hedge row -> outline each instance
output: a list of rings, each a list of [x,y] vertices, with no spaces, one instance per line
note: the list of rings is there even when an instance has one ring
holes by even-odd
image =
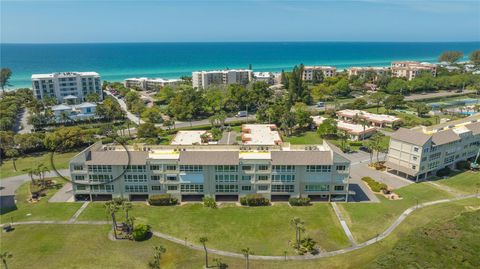
[[[270,202],[269,199],[263,197],[262,195],[258,194],[250,194],[240,198],[240,201],[241,205],[248,206],[268,206]]]
[[[296,198],[292,197],[290,198],[289,199],[289,204],[293,206],[306,206],[310,205],[311,198]]]
[[[362,181],[366,182],[371,189],[371,190],[375,192],[379,192],[383,190],[387,190],[388,188],[388,186],[386,184],[382,183],[376,181],[370,177],[364,177],[363,176]]]
[[[162,194],[158,195],[152,195],[148,200],[148,201],[150,205],[161,206],[166,206],[175,205],[178,203],[178,199],[171,196],[171,194]]]

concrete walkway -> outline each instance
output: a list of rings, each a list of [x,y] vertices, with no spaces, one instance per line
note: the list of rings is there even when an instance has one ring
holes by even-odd
[[[444,185],[439,184],[431,181],[426,181],[426,183],[438,189],[442,190],[451,194],[457,197],[465,193],[463,193],[459,191]]]
[[[85,202],[83,204],[77,211],[70,219],[68,222],[70,224],[75,222],[79,216],[85,209],[89,204],[91,202],[89,201]]]
[[[372,245],[384,239],[388,236],[410,215],[416,210],[426,207],[439,204],[477,197],[480,198],[477,194],[472,194],[468,195],[464,195],[453,198],[422,203],[411,207],[404,211],[386,230],[376,237],[362,243],[350,246],[346,248],[328,252],[323,252],[316,255],[296,256],[270,256],[250,255],[250,259],[257,260],[311,260],[334,256],[346,253]],[[111,223],[107,221],[74,221],[72,222],[68,221],[36,221],[14,222],[13,225],[36,225],[43,224],[52,225],[56,224],[67,225],[105,225]],[[176,243],[195,250],[203,250],[203,246],[195,245],[194,243],[171,236],[156,231],[152,231],[154,236]],[[243,254],[232,252],[219,250],[211,248],[207,248],[210,254],[211,253],[222,256],[238,258],[243,258]],[[1,224],[0,227],[2,227],[6,224]]]
[[[337,205],[335,202],[332,202],[331,204],[338,219],[344,231],[352,245],[353,246],[357,245],[356,241],[354,240],[353,235],[350,230],[344,219],[342,214]]]

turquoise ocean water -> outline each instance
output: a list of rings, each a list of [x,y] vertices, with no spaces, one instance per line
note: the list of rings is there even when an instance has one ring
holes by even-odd
[[[121,81],[126,78],[143,76],[149,77],[175,78],[184,75],[190,75],[192,71],[231,68],[247,68],[250,63],[255,71],[272,71],[289,70],[296,64],[303,63],[307,65],[333,65],[340,69],[352,66],[387,66],[394,60],[417,60],[434,62],[442,51],[451,50],[459,50],[467,54],[476,49],[480,49],[480,42],[422,43],[377,43],[355,42],[298,42],[252,43],[121,43],[75,44],[0,44],[0,62],[2,67],[9,67],[13,72],[11,83],[15,87],[31,87],[30,76],[34,73],[45,73],[67,71],[98,71],[103,79],[109,81]]]

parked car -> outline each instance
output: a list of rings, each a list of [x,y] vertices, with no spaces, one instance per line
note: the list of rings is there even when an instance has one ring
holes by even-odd
[[[316,106],[320,108],[323,107],[325,107],[325,102],[317,102]]]
[[[246,111],[239,111],[236,115],[236,117],[247,117],[248,116],[248,112]]]
[[[370,153],[372,151],[370,149],[365,146],[360,146],[359,149],[366,152]]]

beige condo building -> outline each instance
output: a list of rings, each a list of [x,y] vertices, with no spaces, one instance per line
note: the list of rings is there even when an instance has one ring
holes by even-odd
[[[446,167],[453,168],[457,162],[464,160],[471,160],[475,158],[480,149],[480,113],[466,118],[437,125],[428,127],[420,127],[412,129],[406,129],[402,128],[395,132],[391,137],[386,163],[387,171],[401,176],[416,181],[428,178],[435,174],[439,170]]]
[[[324,77],[332,77],[336,75],[336,69],[335,67],[327,66],[305,66],[303,71],[302,78],[305,81],[312,81],[316,72],[322,72]]]
[[[192,72],[192,84],[194,88],[207,88],[212,85],[224,85],[235,84],[246,85],[252,80],[253,74],[252,70],[244,69],[233,69],[231,70],[205,71],[200,71]]]
[[[392,77],[405,78],[408,80],[411,80],[417,77],[422,72],[430,72],[434,77],[436,76],[437,66],[433,64],[422,62],[422,63],[414,61],[395,61],[397,62],[392,62],[391,67]]]

